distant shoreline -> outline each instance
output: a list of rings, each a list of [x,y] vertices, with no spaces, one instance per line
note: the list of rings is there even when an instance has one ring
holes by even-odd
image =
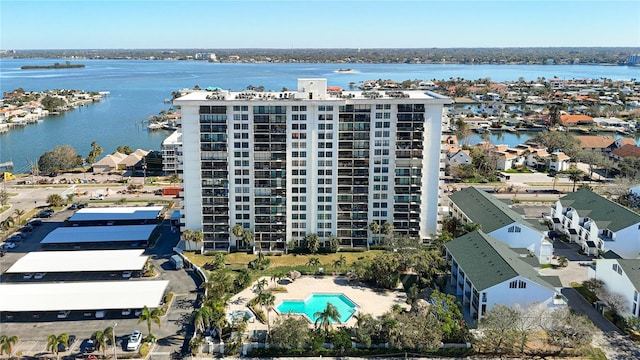
[[[79,68],[83,68],[86,66],[83,64],[73,64],[67,63],[65,64],[55,63],[52,65],[25,65],[21,67],[22,70],[43,69],[60,69]]]

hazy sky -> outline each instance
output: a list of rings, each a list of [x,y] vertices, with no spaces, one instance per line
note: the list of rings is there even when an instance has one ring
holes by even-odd
[[[0,0],[0,49],[205,48],[441,48],[464,47],[611,47],[615,46],[640,47],[640,0],[606,1],[576,0],[531,1],[515,0],[492,1],[370,0],[263,0],[259,1],[237,0],[203,0],[197,1],[159,0],[63,1]]]

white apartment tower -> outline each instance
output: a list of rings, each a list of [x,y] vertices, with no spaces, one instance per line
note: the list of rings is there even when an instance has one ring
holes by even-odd
[[[327,79],[299,79],[297,91],[267,92],[241,91],[193,91],[173,101],[182,112],[182,170],[184,193],[184,228],[203,231],[205,251],[217,250],[224,251],[243,244],[230,231],[236,223],[255,233],[255,251],[285,251],[288,242],[301,240],[308,234],[315,233],[325,242],[335,235],[343,246],[365,247],[378,236],[369,231],[370,222],[393,224],[394,232],[424,239],[436,233],[438,222],[439,183],[442,172],[441,137],[444,105],[452,103],[450,99],[424,90],[394,91],[344,91],[327,87]]]

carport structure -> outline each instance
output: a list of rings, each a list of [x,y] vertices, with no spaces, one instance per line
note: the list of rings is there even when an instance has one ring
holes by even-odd
[[[43,248],[77,248],[82,246],[93,249],[109,249],[127,247],[145,247],[157,225],[124,225],[122,226],[94,226],[72,227],[59,227],[50,232],[40,243]]]
[[[163,209],[163,206],[148,206],[146,207],[124,207],[84,208],[79,210],[67,220],[70,225],[75,226],[88,226],[111,225],[129,225],[152,224],[157,224],[158,219]]]
[[[4,273],[8,274],[37,273],[68,273],[91,272],[134,271],[142,271],[149,256],[142,256],[145,250],[139,249],[125,250],[104,250],[82,251],[56,251],[34,252],[28,253],[17,261]]]
[[[170,281],[165,280],[136,281],[126,281],[79,282],[59,283],[26,283],[18,284],[10,283],[0,284],[0,312],[6,313],[35,312],[78,311],[129,309],[140,309],[146,306],[153,308],[160,307],[166,289]]]

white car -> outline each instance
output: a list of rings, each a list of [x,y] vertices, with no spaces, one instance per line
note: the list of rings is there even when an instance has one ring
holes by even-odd
[[[47,274],[45,273],[35,273],[33,277],[35,279],[43,279],[43,277]]]
[[[33,273],[24,273],[23,275],[23,279],[28,280],[28,279],[32,279],[33,277]]]
[[[129,316],[131,313],[131,309],[123,309],[121,312],[122,315],[125,316]]]
[[[130,271],[123,271],[122,276],[122,278],[130,278],[132,276],[132,272]]]
[[[67,318],[70,313],[70,311],[59,311],[57,315],[58,320],[59,319],[63,319]]]
[[[136,351],[140,347],[142,339],[142,335],[140,331],[136,330],[131,334],[127,343],[127,350],[132,351]]]

